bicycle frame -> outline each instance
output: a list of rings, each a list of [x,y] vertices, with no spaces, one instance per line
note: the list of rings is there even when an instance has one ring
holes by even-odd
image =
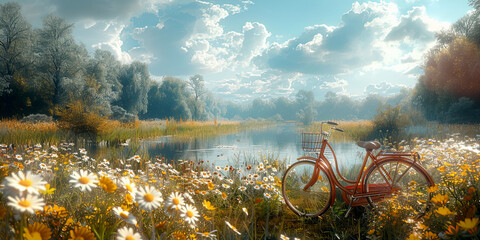
[[[382,195],[391,193],[395,190],[392,184],[394,178],[388,174],[385,169],[381,168],[380,173],[388,185],[388,191],[384,189],[379,191],[373,191],[365,192],[364,185],[365,176],[372,167],[379,167],[380,163],[394,158],[399,161],[411,164],[411,166],[399,177],[402,177],[419,158],[418,153],[390,152],[386,153],[382,151],[375,156],[372,151],[367,150],[361,168],[355,181],[346,179],[339,171],[337,159],[333,149],[326,138],[323,138],[320,153],[317,153],[317,158],[306,156],[302,156],[296,160],[310,160],[316,163],[312,177],[304,188],[306,191],[310,186],[314,185],[318,178],[320,169],[324,170],[331,180],[332,197],[331,206],[335,202],[335,186],[342,190],[344,194],[350,195],[352,199],[356,199]],[[335,163],[336,172],[343,181],[354,184],[352,190],[348,189],[346,186],[342,185],[334,172],[331,164],[324,154],[327,147],[332,153]],[[421,171],[425,173],[428,178],[433,181],[428,173],[422,167]],[[365,168],[369,158],[372,161],[369,166]],[[406,157],[413,157],[413,163],[412,160]]]

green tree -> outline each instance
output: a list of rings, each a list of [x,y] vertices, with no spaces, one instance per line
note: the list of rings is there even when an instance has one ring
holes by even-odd
[[[32,35],[31,26],[23,17],[21,13],[21,9],[18,3],[11,2],[0,5],[0,72],[2,76],[6,75],[11,76],[18,71],[24,68],[29,63],[27,60],[27,55],[31,46],[31,42],[30,40]]]
[[[151,82],[147,64],[138,62],[134,62],[128,65],[123,66],[118,79],[122,87],[121,93],[118,100],[114,101],[113,105],[117,105],[123,108],[128,112],[134,114],[145,113],[147,112],[148,98],[148,92],[150,89],[150,84]]]
[[[176,119],[181,119],[186,120],[191,118],[191,114],[190,109],[187,104],[187,96],[186,83],[182,80],[178,78],[170,77],[165,77],[159,89],[159,94],[161,94],[161,100],[159,104],[163,107],[163,113],[159,116],[163,118],[168,118],[172,117]]]
[[[190,99],[189,104],[192,116],[192,119],[197,120],[202,120],[204,109],[204,96],[206,92],[204,78],[203,80],[203,76],[197,74],[189,78],[190,79],[186,82],[189,88],[192,93],[192,97]]]
[[[299,121],[306,125],[312,124],[317,113],[314,107],[315,101],[313,92],[311,91],[300,90],[296,95],[296,100],[298,111],[296,115]]]
[[[7,117],[16,116],[21,116],[26,113],[31,106],[30,93],[30,80],[28,76],[29,70],[32,65],[32,42],[33,38],[30,24],[23,18],[19,4],[11,2],[11,3],[0,4],[0,96],[1,100],[0,107],[0,116]]]
[[[88,57],[88,54],[85,48],[78,45],[75,42],[72,35],[72,31],[73,25],[67,23],[64,19],[51,15],[50,15],[43,19],[43,28],[38,31],[38,41],[36,46],[36,50],[38,55],[39,64],[38,68],[39,72],[43,73],[43,78],[50,82],[51,86],[53,89],[53,104],[56,105],[66,102],[62,98],[63,93],[61,87],[64,78],[75,79],[80,79],[85,61]]]

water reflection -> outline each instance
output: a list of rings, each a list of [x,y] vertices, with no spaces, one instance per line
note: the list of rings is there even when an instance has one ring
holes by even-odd
[[[284,124],[261,129],[243,131],[235,134],[225,135],[207,138],[184,140],[180,141],[172,137],[161,137],[157,139],[141,141],[138,145],[134,144],[127,146],[119,146],[113,150],[103,146],[92,146],[88,149],[90,153],[98,154],[103,152],[103,156],[112,154],[113,153],[105,154],[105,152],[114,152],[118,155],[129,157],[135,154],[143,155],[145,153],[152,157],[158,156],[171,160],[200,160],[209,161],[218,164],[228,164],[234,162],[238,156],[248,155],[259,159],[260,155],[272,154],[282,160],[284,159],[288,162],[294,162],[296,158],[303,155],[303,151],[301,148],[301,137],[295,124]],[[347,168],[361,162],[364,152],[352,142],[330,142],[336,153],[340,168]]]

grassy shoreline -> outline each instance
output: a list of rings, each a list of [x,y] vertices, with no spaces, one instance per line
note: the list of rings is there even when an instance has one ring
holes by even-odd
[[[138,121],[126,124],[115,121],[108,120],[98,134],[79,134],[68,130],[62,129],[60,124],[56,122],[42,123],[24,123],[14,120],[1,120],[0,125],[0,143],[23,145],[32,145],[37,143],[46,144],[57,144],[63,141],[74,141],[79,139],[97,142],[120,143],[129,140],[137,140],[172,135],[179,139],[208,137],[226,134],[230,134],[245,130],[271,126],[276,123],[265,121],[248,121],[244,122],[238,121],[176,121],[172,120],[152,121]],[[477,137],[480,133],[480,124],[444,124],[429,122],[428,123],[405,127],[400,134],[402,139],[413,139],[417,137],[426,138],[439,138],[444,139],[448,138],[454,133],[463,136]],[[389,137],[387,133],[375,133],[373,121],[363,120],[361,121],[339,121],[339,128],[344,129],[343,133],[332,131],[331,141],[382,140]],[[299,126],[299,132],[320,132],[320,122],[316,122],[310,126]],[[324,131],[328,130],[328,126],[324,125]]]
[[[229,134],[244,130],[265,127],[271,125],[271,122],[261,121],[249,121],[245,122],[233,121],[207,121],[203,122],[191,121],[175,121],[171,120],[159,121],[137,121],[134,123],[127,124],[116,121],[108,121],[105,126],[99,134],[80,134],[67,130],[61,128],[58,123],[54,122],[44,123],[24,123],[14,120],[2,120],[0,123],[0,143],[23,145],[23,144],[32,145],[37,143],[46,144],[57,144],[63,141],[71,141],[79,138],[91,141],[117,143],[124,142],[129,139],[134,140],[172,135],[181,138],[207,137],[225,134]]]

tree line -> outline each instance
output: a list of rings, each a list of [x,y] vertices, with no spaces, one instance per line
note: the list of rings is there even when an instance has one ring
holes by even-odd
[[[466,123],[480,121],[480,35],[479,0],[471,0],[470,3],[475,9],[453,24],[452,28],[436,34],[438,44],[425,57],[424,71],[413,91],[405,89],[398,94],[388,98],[375,95],[371,95],[362,100],[355,99],[330,92],[325,95],[325,101],[316,101],[312,91],[299,90],[293,98],[281,97],[268,99],[258,98],[248,103],[236,103],[221,100],[205,87],[205,81],[202,75],[194,75],[185,80],[168,76],[159,81],[153,80],[145,63],[135,61],[128,64],[120,63],[111,52],[97,49],[91,56],[83,44],[76,42],[72,34],[73,25],[54,15],[45,16],[41,29],[33,29],[21,14],[21,9],[18,3],[0,3],[0,118],[18,118],[39,113],[51,116],[61,116],[63,110],[75,107],[89,113],[123,119],[128,115],[142,119],[163,119],[170,118],[188,120],[236,119],[241,120],[252,118],[259,119],[298,121],[308,124],[315,120],[325,120],[329,119],[350,120],[370,119],[381,110],[382,106],[402,106],[402,111],[419,111],[429,120],[445,122]]]
[[[82,105],[83,110],[105,116],[121,112],[149,118],[207,119],[218,113],[213,95],[204,86],[203,76],[197,75],[193,76],[187,81],[172,77],[167,77],[160,83],[151,79],[147,65],[136,61],[129,64],[123,64],[116,60],[111,52],[97,49],[91,58],[84,45],[77,43],[72,36],[73,24],[69,24],[63,19],[53,15],[45,17],[41,29],[33,29],[22,15],[19,4],[11,2],[0,5],[0,99],[0,118],[20,118],[26,115],[40,113],[55,116],[57,112],[73,103]]]

